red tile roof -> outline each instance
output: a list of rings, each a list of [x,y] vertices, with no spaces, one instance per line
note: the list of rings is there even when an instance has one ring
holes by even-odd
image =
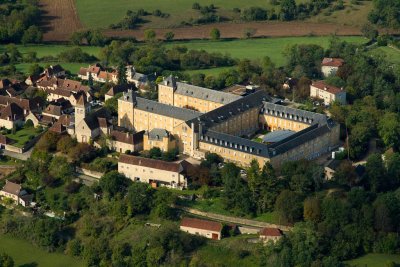
[[[343,90],[340,88],[326,84],[325,82],[321,80],[322,81],[316,81],[312,83],[312,87],[313,86],[321,90],[323,90],[327,91],[332,94],[337,94],[342,92]]]
[[[321,65],[323,66],[338,67],[342,66],[344,64],[344,60],[340,58],[324,58]]]
[[[260,235],[263,236],[282,236],[282,233],[280,229],[276,228],[264,228],[260,231]]]
[[[182,219],[180,226],[185,227],[193,228],[211,231],[220,232],[221,232],[223,227],[221,223],[218,222],[205,220],[194,218],[193,218],[186,217]]]

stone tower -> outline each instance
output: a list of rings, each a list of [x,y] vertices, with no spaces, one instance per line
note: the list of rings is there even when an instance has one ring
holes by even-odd
[[[81,93],[77,101],[75,108],[75,126],[77,125],[86,118],[87,114],[89,113],[91,108],[90,103],[87,102],[87,99],[85,94],[83,93]]]
[[[123,93],[123,96],[118,99],[118,126],[123,127],[129,130],[135,130],[134,127],[134,108],[136,104],[136,97],[134,91],[130,89],[125,93]]]

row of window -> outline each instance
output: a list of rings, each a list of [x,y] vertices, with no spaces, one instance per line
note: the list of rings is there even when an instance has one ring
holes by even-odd
[[[264,110],[264,108],[260,111],[263,112],[265,114],[269,114],[271,115],[278,116],[294,120],[311,124],[314,121],[312,120],[314,119],[305,117],[292,114],[287,113],[274,110],[268,109]]]

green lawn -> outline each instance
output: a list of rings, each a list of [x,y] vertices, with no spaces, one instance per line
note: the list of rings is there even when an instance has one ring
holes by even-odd
[[[400,264],[400,255],[384,254],[368,254],[366,255],[361,257],[353,260],[347,261],[348,264],[353,267],[380,267],[384,266],[388,262],[395,262],[396,264]]]
[[[257,245],[247,242],[246,239],[253,236],[244,235],[240,235],[240,236],[225,238],[219,241],[208,241],[207,244],[194,253],[192,262],[196,262],[198,266],[244,266],[248,267],[255,266],[259,266],[259,261],[258,256]],[[242,252],[247,250],[248,254],[243,255]]]
[[[379,47],[371,51],[372,54],[382,54],[386,55],[387,60],[395,64],[400,64],[400,51],[390,47]]]
[[[32,138],[40,134],[41,130],[37,128],[31,127],[33,128],[23,128],[19,130],[14,134],[10,133],[11,134],[6,134],[7,137],[15,141],[15,143],[11,144],[17,147],[22,147]]]
[[[93,28],[107,28],[110,24],[120,22],[125,15],[127,10],[137,11],[142,8],[147,11],[151,12],[158,9],[164,13],[170,14],[169,18],[161,18],[150,16],[145,17],[146,20],[151,21],[150,26],[164,28],[178,25],[183,21],[187,21],[191,18],[197,18],[200,16],[198,11],[192,9],[193,2],[198,2],[201,6],[213,4],[217,9],[217,15],[223,16],[229,18],[238,18],[239,16],[233,12],[233,8],[244,8],[258,6],[272,8],[270,1],[262,0],[242,1],[244,0],[199,0],[195,1],[181,0],[163,0],[143,1],[121,0],[105,1],[107,0],[75,0],[79,16],[81,21],[85,26]],[[297,0],[298,3],[309,1],[307,0]],[[273,8],[277,9],[280,7],[276,6]]]
[[[260,59],[265,56],[269,56],[277,66],[283,66],[285,63],[284,52],[286,47],[296,44],[318,44],[325,48],[328,48],[330,37],[285,37],[283,38],[263,38],[257,39],[235,40],[228,41],[224,40],[218,41],[191,41],[173,42],[165,45],[167,47],[171,47],[175,45],[182,45],[186,46],[190,49],[197,49],[195,50],[203,49],[209,52],[217,52],[226,53],[235,58],[243,59],[244,58],[248,58],[253,60]],[[362,37],[340,37],[341,40],[349,42],[361,44],[366,42],[366,39]]]
[[[70,49],[75,47],[71,45],[15,45],[22,54],[25,54],[29,52],[35,52],[37,53],[37,57],[40,58],[46,56],[56,56],[62,52]],[[100,47],[90,46],[80,46],[81,49],[85,52],[91,55],[98,57],[101,48]],[[0,45],[0,53],[3,53],[6,49],[7,45]]]
[[[49,253],[39,248],[38,248],[23,240],[17,239],[4,235],[0,235],[0,252],[4,252],[10,255],[14,260],[16,266],[27,266],[50,267],[67,267],[84,266],[84,263],[81,261],[65,255],[60,253]]]
[[[183,72],[190,75],[201,73],[206,75],[207,76],[209,75],[216,76],[222,72],[230,70],[236,68],[234,66],[230,67],[221,67],[208,69],[190,70]]]

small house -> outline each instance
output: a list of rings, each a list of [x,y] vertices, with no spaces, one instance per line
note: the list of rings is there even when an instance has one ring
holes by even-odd
[[[222,232],[223,226],[222,224],[218,222],[200,219],[194,218],[184,217],[181,222],[180,227],[181,230],[190,234],[203,236],[210,239],[217,240],[221,240],[222,236]]]

